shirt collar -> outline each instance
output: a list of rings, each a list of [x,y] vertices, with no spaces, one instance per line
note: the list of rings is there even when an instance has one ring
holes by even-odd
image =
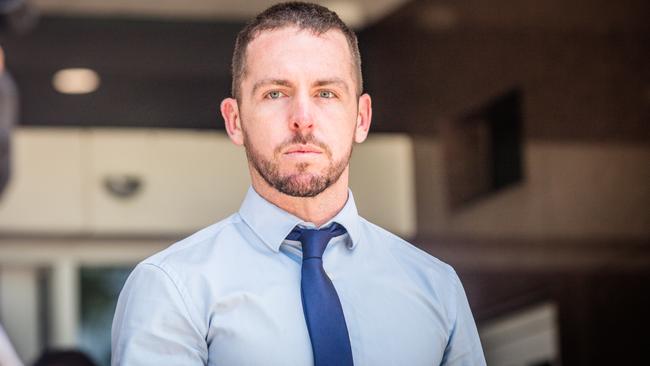
[[[262,197],[250,186],[238,213],[243,220],[268,247],[278,253],[281,244],[294,227],[298,225],[309,227],[314,227],[313,223],[306,222],[276,206]],[[325,227],[334,222],[336,222],[345,227],[350,237],[351,241],[350,249],[355,248],[359,241],[359,218],[355,202],[351,191],[348,188],[348,198],[343,208],[330,220],[320,227]]]

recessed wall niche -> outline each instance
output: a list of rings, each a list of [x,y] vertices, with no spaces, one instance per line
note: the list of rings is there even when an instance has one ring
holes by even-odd
[[[441,132],[444,148],[444,156],[447,174],[448,202],[451,209],[457,209],[472,203],[523,180],[522,137],[522,92],[518,89],[513,89],[454,119],[448,120],[443,125]]]

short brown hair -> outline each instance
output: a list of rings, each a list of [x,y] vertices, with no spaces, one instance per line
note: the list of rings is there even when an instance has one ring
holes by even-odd
[[[239,33],[236,40],[231,66],[232,80],[231,95],[239,100],[241,81],[245,73],[246,49],[249,43],[260,33],[264,31],[278,29],[289,26],[294,26],[302,30],[309,30],[318,36],[332,29],[340,30],[346,38],[352,54],[353,64],[357,78],[357,92],[360,96],[363,89],[363,84],[361,70],[361,59],[356,34],[339,18],[336,13],[320,5],[301,2],[285,2],[270,7],[251,20],[246,25]]]

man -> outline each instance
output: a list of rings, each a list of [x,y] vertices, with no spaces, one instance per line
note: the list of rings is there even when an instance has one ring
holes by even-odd
[[[238,36],[233,57],[233,96],[220,104],[227,132],[233,143],[245,146],[252,184],[238,213],[201,231],[142,262],[133,271],[120,296],[113,325],[113,364],[137,365],[485,365],[476,329],[462,286],[452,268],[358,216],[348,184],[349,160],[353,144],[365,141],[371,122],[371,98],[362,92],[360,60],[356,37],[333,12],[314,4],[288,3],[272,6],[249,23]]]
[[[18,111],[18,95],[16,86],[8,71],[5,68],[5,63],[3,50],[0,45],[0,199],[2,199],[2,195],[10,179],[11,161],[10,150],[11,152],[11,135],[13,127],[16,123]]]

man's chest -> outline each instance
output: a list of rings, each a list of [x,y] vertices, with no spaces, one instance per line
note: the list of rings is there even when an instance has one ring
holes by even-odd
[[[330,275],[340,297],[350,337],[355,365],[391,365],[395,364],[424,365],[439,364],[448,340],[446,317],[432,299],[415,286],[400,278],[384,273],[368,273],[364,276],[359,275],[351,276],[347,273],[333,270]],[[311,345],[302,309],[299,271],[293,270],[285,273],[271,272],[237,284],[232,291],[221,290],[220,296],[216,297],[207,317],[209,324],[207,339],[210,365],[308,365],[312,363]]]

